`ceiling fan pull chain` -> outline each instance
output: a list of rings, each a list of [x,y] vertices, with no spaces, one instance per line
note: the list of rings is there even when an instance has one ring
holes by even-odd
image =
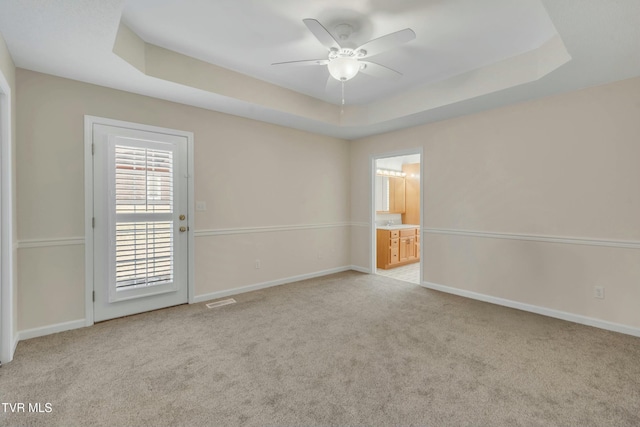
[[[342,95],[342,105],[343,107],[345,103],[345,99],[344,92],[345,82],[343,81],[341,81]]]

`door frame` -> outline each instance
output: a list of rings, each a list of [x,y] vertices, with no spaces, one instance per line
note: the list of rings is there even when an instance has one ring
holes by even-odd
[[[98,124],[144,131],[174,135],[187,138],[187,225],[188,229],[187,260],[187,292],[189,305],[194,303],[195,289],[195,272],[194,217],[195,213],[194,190],[194,136],[193,132],[184,131],[99,117],[84,115],[84,153],[85,173],[84,177],[85,187],[85,326],[90,326],[94,324],[94,308],[93,304],[94,278],[94,244],[92,220],[94,216],[93,209],[94,192],[93,169],[93,155],[92,151],[93,137],[93,127]]]
[[[15,246],[13,228],[14,224],[13,217],[13,172],[12,161],[13,157],[12,144],[12,95],[11,88],[4,74],[0,71],[0,176],[1,197],[0,202],[0,268],[1,272],[0,281],[0,361],[7,363],[11,361],[19,338],[14,333],[14,250]]]
[[[370,215],[370,274],[376,274],[377,266],[377,235],[376,228],[375,191],[376,161],[379,159],[417,154],[420,155],[420,176],[419,180],[420,188],[420,236],[421,254],[419,263],[420,267],[420,281],[419,285],[423,285],[424,269],[423,247],[424,207],[424,159],[423,146],[411,149],[407,149],[371,155],[369,165],[370,195],[369,211]]]

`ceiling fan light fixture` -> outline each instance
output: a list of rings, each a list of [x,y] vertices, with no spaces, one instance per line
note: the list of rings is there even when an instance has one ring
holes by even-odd
[[[327,66],[330,74],[334,78],[339,81],[346,81],[351,79],[357,75],[360,68],[360,64],[357,59],[350,57],[338,57],[331,60]]]

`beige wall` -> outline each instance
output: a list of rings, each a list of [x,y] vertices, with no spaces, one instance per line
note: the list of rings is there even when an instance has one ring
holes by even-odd
[[[85,114],[195,132],[195,200],[207,202],[207,212],[196,212],[196,296],[350,265],[349,208],[349,150],[347,142],[269,124],[19,69],[17,73],[18,107],[18,159],[19,271],[24,273],[19,282],[19,330],[26,330],[84,318],[84,246],[78,242],[84,237],[83,118]],[[263,232],[240,230],[248,227],[281,227]],[[254,269],[255,259],[261,259],[262,269]]]
[[[19,249],[19,329],[26,330],[84,318],[83,236],[84,229],[83,174],[83,115],[87,114],[190,131],[195,133],[195,199],[207,202],[208,211],[196,213],[196,296],[352,265],[369,270],[369,156],[420,147],[424,150],[424,231],[422,245],[425,282],[639,328],[640,274],[640,249],[617,247],[615,241],[640,242],[640,168],[636,167],[640,152],[640,78],[625,81],[351,142],[326,137],[19,69],[17,73],[18,187]],[[595,285],[605,287],[605,300],[596,300],[591,296]],[[573,243],[555,243],[548,240],[555,237],[574,239]],[[253,268],[256,258],[263,262],[260,271]],[[514,233],[508,240],[498,233]],[[483,237],[466,232],[483,232]]]
[[[640,169],[637,164],[640,156],[640,77],[473,115],[362,139],[351,144],[351,165],[352,221],[369,222],[369,163],[371,155],[418,147],[424,148],[424,227],[433,231],[423,234],[424,281],[638,328],[640,324],[640,311],[636,308],[640,297],[640,249],[600,246],[605,241],[640,241]],[[355,227],[352,236],[352,263],[369,269],[369,245],[366,227]],[[518,234],[522,238],[510,239],[453,234],[459,231]],[[534,238],[563,237],[573,239],[590,239],[584,244],[529,241]],[[605,300],[594,300],[593,286],[605,286]]]
[[[16,238],[17,240],[16,205],[16,181],[15,179],[16,169],[16,97],[15,74],[16,70],[10,53],[1,34],[0,35],[0,71],[6,80],[11,91],[10,97],[11,109],[11,137],[12,169],[11,173],[13,177],[12,187],[13,187],[12,195],[13,215],[13,221],[12,225],[13,229],[12,245],[13,259],[13,283],[11,283],[13,300],[12,302],[13,310],[13,336],[17,335],[18,322],[17,319],[18,312],[17,307],[17,255],[16,251],[17,245]]]

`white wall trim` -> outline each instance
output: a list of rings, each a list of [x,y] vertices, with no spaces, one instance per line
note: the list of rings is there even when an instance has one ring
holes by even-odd
[[[197,237],[209,236],[230,235],[257,233],[292,231],[329,228],[347,227],[352,224],[349,222],[338,222],[336,223],[328,223],[306,224],[293,225],[271,226],[247,227],[216,229],[206,229],[194,231],[194,236]]]
[[[195,297],[193,302],[198,303],[229,296],[253,291],[295,282],[328,275],[351,270],[353,266],[345,266],[299,275],[278,279],[240,287],[201,295]]]
[[[84,227],[85,231],[85,316],[84,326],[89,326],[93,325],[93,274],[93,231],[92,227],[93,209],[93,152],[92,148],[93,138],[93,124],[96,118],[85,115],[84,120],[84,201],[85,223]]]
[[[360,227],[369,227],[370,225],[370,223],[368,222],[360,222],[354,221],[353,223],[352,221],[350,225]]]
[[[352,265],[351,264],[350,269],[358,272],[367,274],[371,274],[371,273],[370,269],[354,265]]]
[[[70,321],[36,328],[20,331],[18,332],[19,336],[19,340],[24,340],[43,336],[66,331],[80,328],[85,327],[85,319],[77,319],[79,320]]]
[[[608,240],[596,239],[578,238],[555,236],[501,233],[451,229],[431,228],[425,228],[422,233],[452,235],[456,235],[474,237],[517,240],[532,241],[551,243],[556,243],[577,245],[598,246],[633,249],[640,249],[640,242],[636,241],[630,241]]]
[[[187,279],[188,293],[187,300],[189,304],[194,303],[195,293],[195,202],[195,172],[194,149],[195,142],[193,132],[186,132],[187,142],[187,173],[188,177],[187,184],[187,227],[188,231],[187,264]]]
[[[427,288],[472,299],[521,310],[576,323],[625,334],[640,337],[640,329],[625,325],[602,320],[585,316],[548,308],[492,296],[475,292],[423,281],[421,285]]]
[[[78,245],[85,245],[85,237],[72,237],[70,238],[58,238],[36,239],[22,240],[18,241],[18,249],[30,248],[51,247],[69,246]]]
[[[12,147],[12,95],[11,88],[4,74],[0,71],[0,174],[1,195],[0,200],[0,233],[1,237],[0,258],[0,361],[7,363],[12,360],[15,349],[13,316],[14,266],[14,250],[15,246],[13,231],[13,177],[12,160],[13,156]]]
[[[93,135],[93,126],[97,124],[181,136],[187,138],[187,179],[187,195],[188,213],[187,224],[189,228],[188,234],[189,238],[187,261],[187,297],[189,303],[193,303],[195,295],[195,275],[194,230],[194,203],[194,136],[193,132],[172,129],[100,117],[84,115],[84,173],[85,195],[85,235],[84,239],[85,249],[85,312],[84,327],[93,325],[94,314],[93,305],[94,268],[93,261],[94,256],[92,219],[93,215],[93,155],[92,151]]]
[[[374,272],[377,267],[377,252],[376,248],[377,242],[377,232],[375,202],[375,191],[376,163],[378,159],[410,155],[419,155],[420,161],[420,176],[419,180],[420,192],[420,198],[419,202],[420,210],[420,229],[423,229],[423,218],[425,217],[424,204],[424,179],[425,175],[424,171],[425,167],[424,150],[422,146],[406,149],[393,152],[374,154],[370,155],[368,177],[369,175],[369,212],[370,216],[367,225],[369,228],[369,246],[368,250],[370,266],[370,271]],[[420,278],[423,278],[424,259],[421,255],[419,263],[420,265]]]

